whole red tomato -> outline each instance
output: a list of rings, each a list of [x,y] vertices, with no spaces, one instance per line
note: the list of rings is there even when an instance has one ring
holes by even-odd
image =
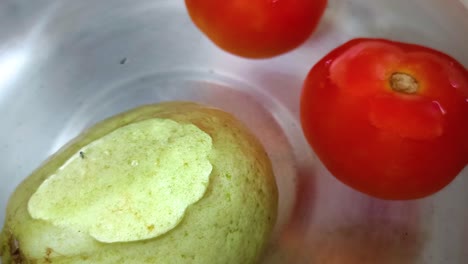
[[[301,102],[301,120],[305,136],[323,163],[333,175],[346,184],[366,194],[385,199],[399,200],[421,198],[435,193],[450,183],[468,163],[468,74],[466,68],[450,57],[440,52],[426,47],[380,39],[354,39],[337,48],[327,55],[311,69],[304,84]]]
[[[275,56],[291,50],[302,44],[313,32],[322,16],[328,0],[185,0],[186,6],[191,17],[196,26],[218,46],[226,51],[239,56],[251,58],[266,58]]]

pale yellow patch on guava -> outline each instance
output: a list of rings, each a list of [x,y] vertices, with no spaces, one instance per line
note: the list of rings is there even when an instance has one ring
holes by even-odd
[[[71,158],[46,180],[39,187],[29,200],[28,210],[32,218],[46,220],[54,225],[72,229],[89,235],[99,241],[109,243],[135,241],[158,237],[176,227],[181,221],[187,208],[201,199],[207,190],[212,169],[208,156],[212,148],[212,140],[210,136],[192,124],[182,124],[166,119],[150,119],[122,127],[89,144]]]

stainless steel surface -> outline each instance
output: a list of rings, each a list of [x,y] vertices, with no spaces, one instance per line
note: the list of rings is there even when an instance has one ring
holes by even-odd
[[[298,121],[298,105],[301,83],[311,66],[328,51],[352,37],[363,36],[383,37],[418,43],[442,50],[468,66],[468,10],[459,0],[331,0],[318,30],[308,42],[291,53],[270,60],[246,60],[224,53],[208,41],[191,23],[181,0],[130,1],[126,0],[61,0],[1,0],[0,8],[0,218],[3,222],[8,197],[17,185],[48,156],[86,127],[108,116],[139,105],[167,100],[192,100],[216,106],[233,113],[245,122],[261,139],[273,161],[280,191],[280,220],[264,263],[299,263],[354,264],[370,263],[465,264],[468,258],[468,169],[449,186],[433,197],[409,202],[391,202],[374,199],[354,191],[340,183],[327,172],[305,143]]]

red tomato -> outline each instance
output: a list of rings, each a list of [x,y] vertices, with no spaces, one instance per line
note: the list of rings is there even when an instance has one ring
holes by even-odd
[[[354,39],[337,48],[327,55],[311,69],[304,84],[301,101],[301,120],[305,136],[320,159],[332,174],[344,183],[364,193],[384,199],[399,200],[422,198],[439,191],[451,182],[468,163],[468,72],[463,66],[452,58],[440,52],[426,47],[380,39]]]
[[[217,45],[224,50],[236,55],[251,58],[263,58],[272,57],[287,52],[301,45],[314,31],[326,7],[327,0],[185,0],[188,11],[195,25],[203,32]]]

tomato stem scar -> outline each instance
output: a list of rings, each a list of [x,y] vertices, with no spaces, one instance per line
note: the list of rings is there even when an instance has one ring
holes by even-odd
[[[413,94],[419,91],[419,84],[417,80],[412,76],[406,73],[396,72],[391,75],[391,76],[389,80],[391,88],[395,91],[408,94]]]

